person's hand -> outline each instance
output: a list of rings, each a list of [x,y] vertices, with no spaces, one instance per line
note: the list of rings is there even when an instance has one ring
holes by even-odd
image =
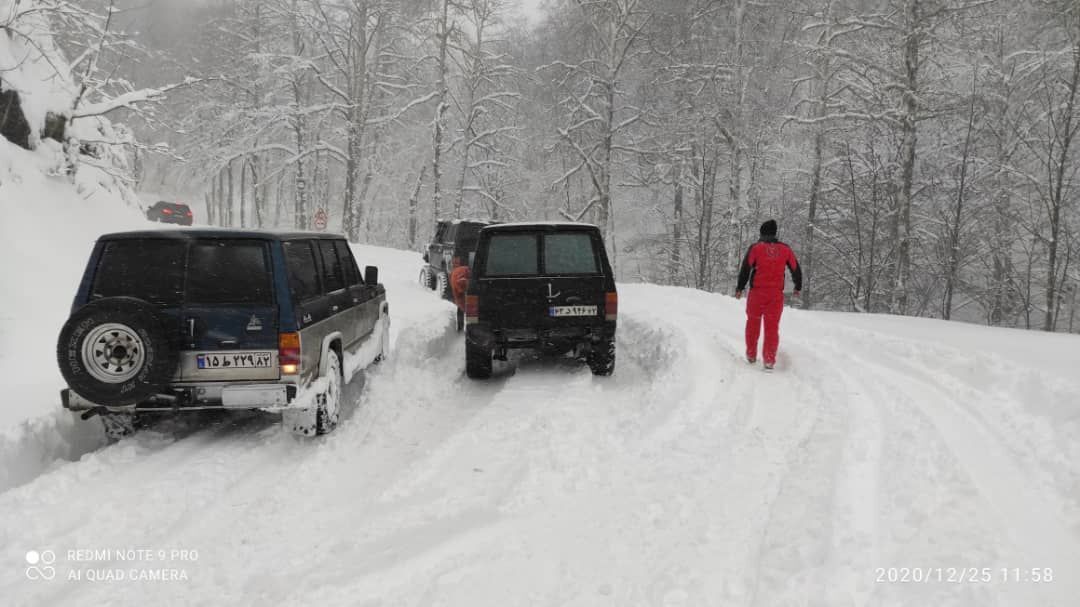
[[[801,292],[802,291],[796,290],[792,292],[794,297],[799,297]]]
[[[743,294],[743,291],[739,290],[737,290],[735,294],[735,296],[737,300],[742,298]]]

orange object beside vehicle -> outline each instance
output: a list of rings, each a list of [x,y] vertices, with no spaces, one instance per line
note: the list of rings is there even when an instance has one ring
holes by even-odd
[[[453,269],[450,279],[452,293],[454,301],[458,308],[464,310],[465,306],[465,299],[471,274],[469,266],[465,265],[459,265]]]

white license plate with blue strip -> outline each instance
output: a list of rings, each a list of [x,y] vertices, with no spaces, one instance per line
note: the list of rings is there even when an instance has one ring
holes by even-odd
[[[272,366],[273,358],[273,352],[267,351],[249,351],[241,352],[199,353],[196,358],[198,369],[203,370],[234,369],[247,369],[268,368]]]

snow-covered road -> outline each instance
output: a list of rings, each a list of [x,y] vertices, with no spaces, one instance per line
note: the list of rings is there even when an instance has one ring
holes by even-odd
[[[1080,595],[1080,379],[1067,371],[1080,353],[1080,339],[926,321],[787,311],[778,371],[769,375],[741,360],[742,305],[731,298],[688,290],[639,285],[620,286],[619,362],[614,378],[597,378],[573,362],[522,358],[498,368],[492,381],[474,382],[464,378],[462,338],[453,331],[451,307],[411,283],[420,265],[417,255],[360,247],[360,264],[377,263],[389,286],[395,348],[391,357],[351,391],[360,404],[334,434],[314,440],[292,437],[265,415],[234,416],[205,427],[173,422],[104,448],[90,440],[80,461],[29,462],[5,451],[3,465],[20,465],[0,499],[0,603],[18,605],[479,605],[852,606],[859,605],[1072,606]],[[55,552],[55,580],[27,579],[29,550]],[[931,581],[889,582],[904,567]],[[1050,582],[1032,582],[1033,570],[1052,569]],[[158,575],[178,580],[130,579]]]

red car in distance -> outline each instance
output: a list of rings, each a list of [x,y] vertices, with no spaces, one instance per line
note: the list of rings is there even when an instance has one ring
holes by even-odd
[[[146,214],[148,220],[156,222],[178,224],[188,226],[193,225],[193,214],[191,209],[188,205],[181,203],[175,203],[163,201],[159,201],[147,209]]]

